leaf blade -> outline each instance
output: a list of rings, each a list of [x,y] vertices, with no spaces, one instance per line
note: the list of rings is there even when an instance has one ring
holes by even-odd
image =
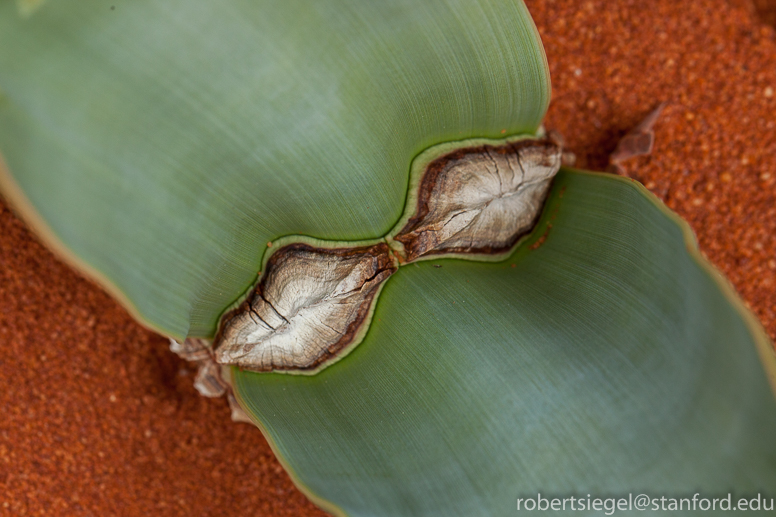
[[[354,515],[469,515],[504,514],[519,496],[536,497],[536,493],[573,495],[626,493],[637,490],[669,494],[762,491],[776,483],[776,402],[755,349],[768,341],[763,331],[741,314],[745,310],[706,268],[689,232],[641,187],[623,179],[567,171],[560,174],[537,231],[510,259],[498,265],[450,260],[404,267],[385,285],[367,338],[347,359],[311,379],[233,372],[239,398],[262,426],[301,487]]]
[[[386,233],[401,213],[411,159],[426,147],[446,140],[536,131],[549,101],[549,75],[538,35],[522,2],[355,2],[250,2],[236,0],[216,5],[205,2],[117,4],[115,9],[96,1],[68,5],[47,3],[29,19],[21,20],[7,3],[0,15],[0,87],[7,97],[0,109],[0,144],[13,178],[50,231],[93,268],[112,280],[151,326],[171,336],[211,335],[219,313],[253,281],[266,242],[291,233],[337,240],[373,239]]]

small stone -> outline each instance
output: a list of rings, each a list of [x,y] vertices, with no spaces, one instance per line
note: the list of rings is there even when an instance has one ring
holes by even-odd
[[[769,86],[764,89],[763,93],[766,98],[772,98],[774,95],[774,89],[770,86]]]

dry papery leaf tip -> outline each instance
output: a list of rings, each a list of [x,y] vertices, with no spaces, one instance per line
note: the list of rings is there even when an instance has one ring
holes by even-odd
[[[221,365],[215,362],[213,350],[209,340],[197,338],[188,338],[182,343],[170,338],[170,350],[183,359],[193,363],[198,367],[194,382],[195,389],[204,397],[215,398],[226,395],[231,411],[231,417],[233,421],[251,423],[251,419],[238,403],[229,383],[225,381]]]
[[[431,256],[468,254],[472,258],[506,253],[535,226],[554,176],[561,165],[561,146],[549,140],[522,139],[499,145],[481,144],[458,149],[429,161],[417,183],[416,202],[395,235],[370,246],[324,248],[299,242],[279,247],[270,256],[259,282],[241,305],[223,316],[212,349],[216,363],[262,372],[315,373],[347,354],[364,337],[381,285],[404,263]]]
[[[194,386],[201,395],[207,397],[218,397],[223,396],[227,392],[229,388],[228,384],[223,381],[219,366],[215,361],[212,348],[207,340],[196,338],[188,338],[182,343],[170,338],[170,350],[182,358],[197,365],[197,372],[194,382]]]

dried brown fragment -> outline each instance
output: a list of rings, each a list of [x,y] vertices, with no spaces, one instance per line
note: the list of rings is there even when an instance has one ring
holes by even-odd
[[[566,148],[565,141],[561,133],[554,129],[547,131],[546,138],[557,145],[562,148],[561,161],[561,165],[564,167],[575,167],[577,158],[574,153]]]
[[[227,394],[227,398],[228,402],[231,412],[231,417],[232,421],[237,422],[249,423],[252,424],[253,422],[247,413],[241,407],[231,390]]]
[[[652,129],[667,103],[663,102],[645,117],[641,122],[622,137],[614,151],[609,158],[610,163],[608,170],[614,173],[623,174],[621,163],[634,157],[647,155],[651,154],[654,144],[655,133]]]
[[[200,394],[207,397],[215,398],[225,395],[229,389],[229,385],[222,379],[220,366],[216,364],[211,346],[207,340],[195,338],[188,338],[182,343],[172,339],[170,341],[170,349],[180,357],[186,360],[197,364],[198,370],[194,382],[194,386]]]
[[[508,251],[520,238],[531,230],[538,218],[552,179],[559,169],[561,162],[561,146],[550,140],[536,140],[524,139],[500,146],[486,145],[458,150],[437,159],[429,164],[420,183],[416,212],[394,239],[402,244],[407,262],[429,254],[459,253],[495,254]]]
[[[211,348],[207,340],[196,338],[188,338],[182,343],[170,338],[170,350],[183,359],[187,361],[194,362],[204,361],[212,357],[212,353]]]
[[[194,383],[194,387],[203,396],[214,398],[226,395],[231,413],[231,419],[236,422],[252,422],[248,415],[239,404],[230,385],[224,379],[222,375],[221,366],[215,362],[213,350],[208,340],[196,338],[188,338],[182,343],[170,338],[170,350],[183,359],[197,364],[198,370]]]
[[[359,331],[369,315],[373,300],[381,285],[397,268],[388,245],[381,243],[373,246],[335,249],[317,248],[304,244],[293,244],[281,248],[270,257],[263,278],[245,302],[225,317],[214,344],[216,361],[221,364],[236,365],[252,371],[295,370],[314,370],[321,365],[331,361],[359,337]]]

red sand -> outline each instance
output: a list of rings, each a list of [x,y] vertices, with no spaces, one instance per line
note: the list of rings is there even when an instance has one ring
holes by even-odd
[[[141,328],[103,292],[68,269],[42,248],[4,206],[0,212],[0,337],[5,348],[0,360],[0,400],[5,413],[0,421],[0,515],[124,516],[223,515],[307,516],[324,515],[295,490],[256,428],[230,422],[226,401],[201,399],[192,387],[192,371],[168,351],[166,340]],[[653,155],[626,162],[625,172],[643,182],[693,225],[705,254],[729,277],[772,335],[776,337],[776,47],[775,31],[758,20],[751,0],[676,2],[672,0],[618,1],[527,0],[548,52],[555,92],[546,127],[560,131],[583,167],[603,169],[619,138],[664,99],[669,103],[655,126],[656,143]]]
[[[754,7],[756,15],[764,22],[772,26],[776,26],[776,0],[754,0]]]

